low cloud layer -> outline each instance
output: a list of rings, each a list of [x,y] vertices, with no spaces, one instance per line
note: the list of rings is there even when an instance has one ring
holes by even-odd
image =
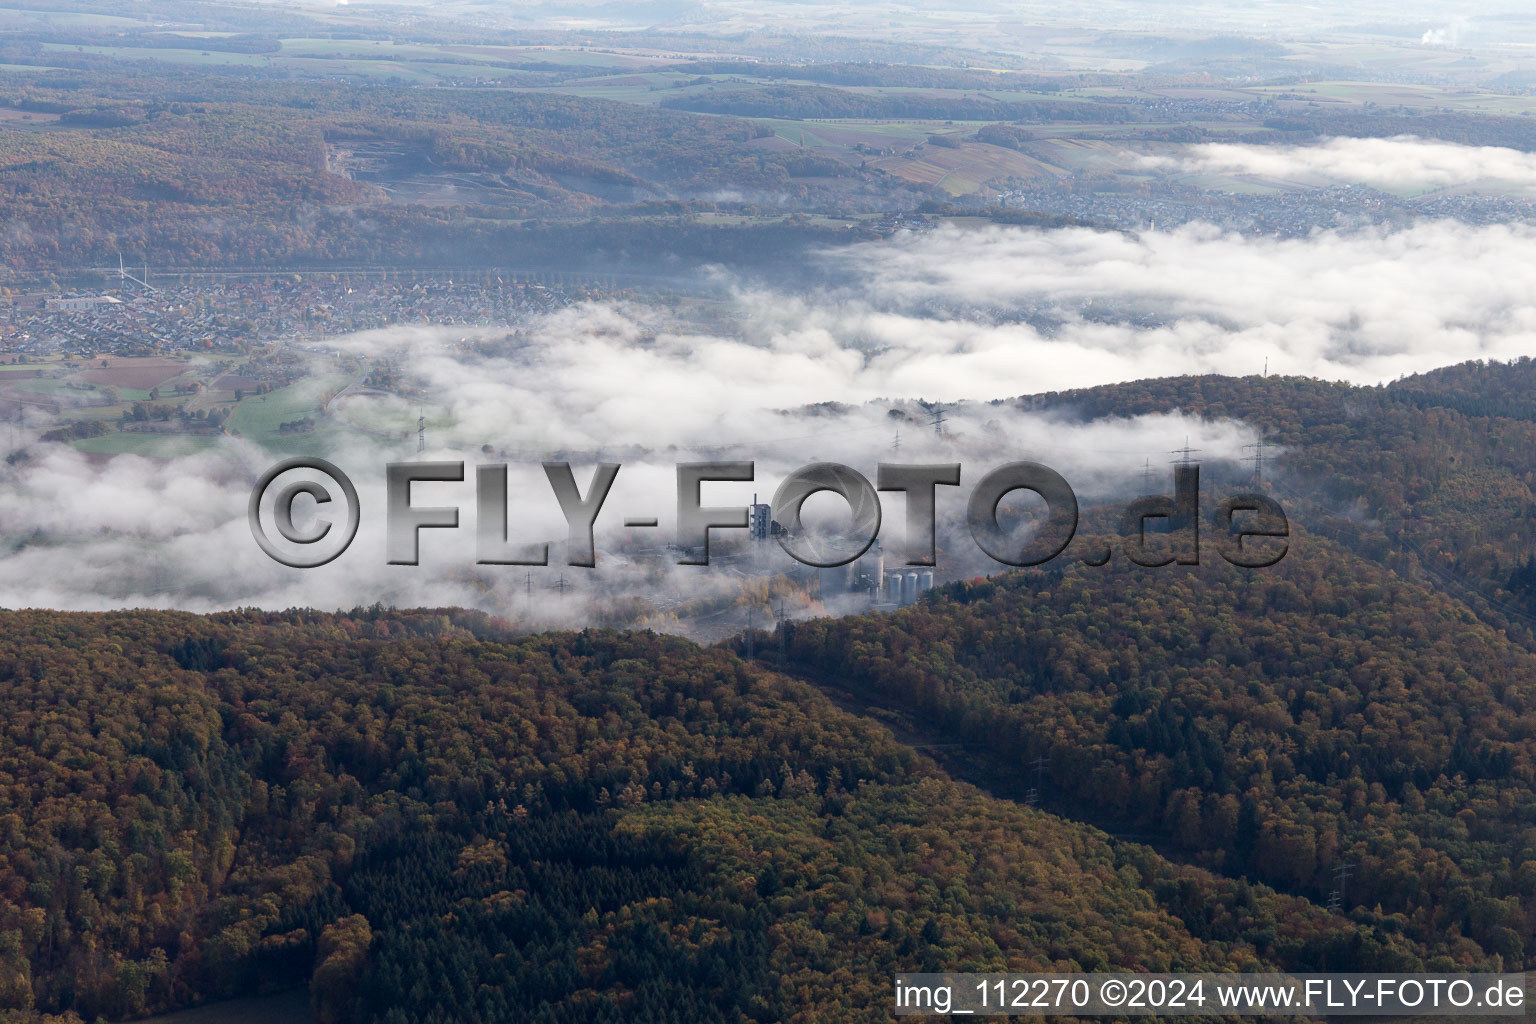
[[[1460,145],[1408,136],[1385,138],[1337,138],[1310,146],[1272,146],[1219,143],[1192,145],[1179,155],[1145,155],[1137,163],[1145,169],[1181,171],[1187,173],[1251,175],[1279,181],[1322,185],[1361,184],[1385,190],[1431,190],[1460,187],[1481,186],[1526,192],[1536,189],[1536,155],[1504,147]]]
[[[857,316],[846,309],[812,316],[854,318],[870,347],[891,354],[889,384],[933,394],[970,394],[981,387],[1008,394],[1181,374],[1229,374],[1281,373],[1372,384],[1470,359],[1509,359],[1536,351],[1536,228],[1523,225],[1473,227],[1450,221],[1431,221],[1400,231],[1321,232],[1303,239],[1252,238],[1200,226],[1137,235],[1076,229],[1045,232],[995,228],[976,231],[945,230],[839,253],[836,258],[857,283],[846,294],[883,296],[883,308]]]
[[[1164,474],[1169,451],[1187,442],[1215,465],[1232,465],[1259,435],[1244,423],[1168,415],[1082,422],[1069,414],[1045,417],[993,399],[1171,374],[1273,372],[1373,383],[1471,358],[1506,359],[1536,350],[1536,229],[1430,222],[1403,231],[1321,235],[1299,240],[1252,239],[1200,227],[1139,235],[1078,230],[944,229],[821,254],[817,287],[793,295],[740,285],[728,316],[698,322],[640,302],[580,305],[511,330],[394,329],[326,339],[313,358],[394,362],[412,395],[362,394],[332,403],[340,443],[326,455],[354,477],[363,503],[362,528],[347,554],[319,570],[290,570],[267,559],[252,540],[244,513],[253,480],[279,457],[235,438],[212,452],[167,462],[120,456],[105,464],[59,444],[23,443],[29,458],[0,469],[0,605],[92,609],[133,606],[190,608],[460,604],[543,622],[591,622],[612,599],[638,597],[663,612],[745,585],[740,570],[678,567],[672,539],[677,462],[730,458],[757,462],[756,482],[709,484],[706,504],[743,505],[757,492],[765,501],[788,471],[813,461],[842,461],[873,477],[877,462],[962,462],[962,487],[940,490],[941,547],[959,559],[965,494],[984,472],[1009,460],[1036,459],[1059,469],[1086,500],[1139,494],[1146,462]],[[418,485],[416,503],[458,505],[461,528],[423,534],[421,567],[385,564],[383,464],[418,458],[409,428],[423,406],[429,422],[427,458],[470,462],[465,483]],[[510,462],[513,540],[552,541],[548,569],[475,566],[474,462]],[[598,526],[598,569],[565,567],[564,522],[538,462],[568,458],[583,490],[597,461],[623,464]],[[903,506],[891,495],[882,534],[891,550],[902,547]],[[654,530],[625,530],[625,516],[657,516]],[[942,437],[931,421],[944,409]]]

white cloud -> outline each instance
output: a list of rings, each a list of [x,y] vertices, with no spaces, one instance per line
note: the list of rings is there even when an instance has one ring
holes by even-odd
[[[1252,175],[1280,181],[1321,184],[1356,183],[1383,189],[1429,190],[1461,186],[1485,185],[1524,190],[1536,189],[1536,155],[1504,147],[1460,145],[1408,136],[1386,138],[1336,138],[1311,146],[1273,146],[1219,143],[1191,145],[1181,155],[1143,155],[1136,162],[1141,168],[1191,173]]]
[[[1252,238],[1200,226],[1136,235],[1086,230],[943,230],[841,252],[835,257],[855,273],[857,294],[882,296],[883,310],[860,317],[845,306],[819,316],[856,320],[885,352],[876,365],[888,369],[885,384],[947,397],[975,397],[978,390],[1009,394],[1187,373],[1255,374],[1269,356],[1271,371],[1373,384],[1471,358],[1505,359],[1536,352],[1536,229],[1522,225],[1475,227],[1439,220],[1396,231],[1327,232],[1300,239]],[[1030,326],[1023,313],[1051,326]]]
[[[1428,222],[1400,232],[1370,231],[1286,240],[1246,238],[1201,226],[1139,236],[1086,230],[944,229],[824,253],[820,288],[798,294],[743,287],[733,336],[701,333],[642,303],[584,305],[551,315],[515,335],[430,328],[386,330],[327,340],[327,348],[398,357],[427,395],[430,458],[478,459],[482,443],[509,451],[515,539],[552,539],[552,567],[534,572],[544,588],[564,570],[582,589],[555,615],[580,621],[592,592],[636,594],[666,605],[730,581],[676,566],[659,546],[671,536],[676,462],[718,457],[756,460],[757,482],[710,485],[707,503],[733,504],[768,495],[791,469],[815,460],[843,461],[873,475],[901,430],[900,462],[961,461],[966,486],[941,495],[941,521],[959,522],[969,484],[1000,463],[1029,457],[1057,467],[1083,495],[1117,496],[1139,486],[1143,459],[1161,461],[1186,438],[1209,459],[1236,459],[1257,434],[1245,425],[1173,414],[1083,423],[1025,413],[1012,404],[951,406],[945,439],[935,437],[914,398],[956,403],[1175,374],[1270,372],[1374,383],[1470,358],[1503,359],[1536,352],[1536,228]],[[188,608],[464,604],[520,615],[523,570],[474,566],[474,481],[418,487],[417,503],[460,505],[461,529],[423,534],[421,568],[387,566],[383,550],[383,463],[415,457],[413,440],[394,446],[360,438],[328,456],[354,477],[363,501],[362,529],[348,553],[320,570],[286,570],[258,551],[244,519],[249,487],[277,457],[242,442],[179,461],[116,458],[104,466],[62,446],[32,445],[33,461],[0,468],[0,604],[87,609],[146,605]],[[599,523],[599,570],[562,569],[564,525],[538,462],[563,451],[584,488],[595,460],[624,464]],[[414,420],[417,401],[375,397],[339,414]],[[661,529],[634,534],[617,525],[628,515],[656,515]],[[903,513],[896,497],[886,507],[886,537],[898,546]],[[818,401],[851,406],[815,415],[792,411]],[[904,423],[887,415],[893,405],[913,415]],[[540,609],[559,603],[544,589]]]
[[[1460,45],[1462,36],[1468,25],[1467,18],[1457,18],[1448,24],[1441,27],[1429,29],[1424,32],[1420,41],[1423,45],[1443,47],[1455,47]]]

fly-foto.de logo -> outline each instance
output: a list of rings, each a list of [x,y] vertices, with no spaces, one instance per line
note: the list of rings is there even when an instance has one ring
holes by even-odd
[[[903,494],[906,518],[906,566],[934,566],[938,488],[961,486],[961,464],[878,464],[875,483],[854,468],[825,461],[804,466],[782,479],[770,503],[733,506],[704,504],[705,485],[756,480],[753,461],[682,462],[676,465],[675,546],[679,565],[709,565],[712,530],[750,530],[756,539],[773,539],[794,560],[820,569],[845,565],[859,558],[878,539],[883,517],[880,492]],[[321,566],[343,554],[355,538],[363,513],[357,489],[346,473],[323,459],[298,457],[274,465],[257,481],[249,499],[248,518],[256,542],[274,560],[297,569]],[[1079,503],[1071,486],[1058,472],[1038,462],[1018,461],[991,469],[972,487],[966,502],[965,527],[975,546],[998,563],[1021,567],[1040,565],[1060,556],[1078,533]],[[1126,558],[1141,566],[1198,565],[1201,553],[1201,502],[1198,464],[1175,465],[1173,495],[1146,496],[1131,502],[1120,517],[1119,532]],[[393,565],[419,565],[421,530],[458,530],[461,510],[457,505],[416,505],[412,497],[413,483],[465,483],[463,461],[417,461],[386,464],[384,501],[386,561]],[[1279,503],[1263,493],[1240,493],[1223,498],[1210,513],[1217,553],[1235,567],[1260,568],[1276,564],[1288,552],[1289,523]],[[513,541],[507,463],[476,465],[472,498],[476,511],[476,565],[550,565],[548,541]],[[566,565],[596,566],[594,528],[621,468],[617,463],[598,463],[583,494],[569,463],[550,461],[541,465],[568,527]],[[809,497],[826,491],[845,501],[849,520],[838,529],[808,529],[802,522],[802,509]],[[1007,495],[1029,491],[1045,503],[1043,521],[1027,532],[1001,522],[1000,507]],[[660,518],[651,511],[622,519],[625,529],[658,529]],[[1104,565],[1113,555],[1105,542],[1081,557],[1087,565]],[[310,504],[309,522],[297,523],[294,506],[304,499]]]

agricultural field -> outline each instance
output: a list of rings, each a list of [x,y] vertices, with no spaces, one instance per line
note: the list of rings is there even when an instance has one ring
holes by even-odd
[[[13,30],[46,27],[54,28],[105,29],[125,30],[145,27],[145,20],[116,15],[100,14],[76,11],[63,11],[10,8],[0,8],[0,29]]]
[[[109,432],[68,442],[79,451],[100,455],[128,454],[167,459],[215,449],[235,435],[280,453],[320,453],[341,439],[398,440],[415,427],[415,418],[372,422],[358,412],[383,408],[375,403],[357,402],[341,416],[326,406],[330,398],[357,380],[355,373],[323,372],[263,393],[264,382],[222,368],[231,365],[204,359],[130,358],[112,357],[79,361],[55,359],[0,365],[0,420],[40,433],[74,424],[102,423]],[[452,425],[445,420],[432,423],[433,431],[446,430]]]
[[[967,195],[979,191],[986,185],[1005,182],[1011,179],[1058,177],[1059,172],[1024,154],[983,143],[967,142],[952,148],[929,145],[923,147],[920,155],[891,157],[875,161],[874,166],[906,179],[936,186],[955,196]]]
[[[127,61],[156,61],[180,65],[218,65],[273,69],[298,73],[376,78],[396,78],[427,84],[462,78],[504,79],[511,82],[533,78],[528,69],[610,72],[628,70],[648,72],[671,63],[661,58],[559,48],[399,43],[386,40],[342,39],[300,37],[279,39],[276,52],[248,53],[221,48],[214,42],[231,34],[177,31],[174,36],[211,41],[209,49],[135,45],[131,39],[115,45],[44,42],[46,51],[89,54]],[[616,83],[606,88],[573,83],[570,93],[621,92],[626,86]],[[14,65],[18,70],[35,71],[42,69],[27,65]],[[671,76],[662,85],[671,85]]]
[[[11,393],[19,392],[57,397],[72,407],[102,396],[111,396],[123,402],[149,401],[158,395],[158,388],[193,372],[196,367],[185,361],[154,358],[122,358],[118,357],[88,363],[58,361],[7,365],[0,369],[0,387]]]
[[[277,389],[267,394],[249,396],[234,407],[224,427],[227,431],[276,451],[299,453],[324,450],[343,429],[325,416],[321,409],[330,396],[353,381],[352,377],[341,374],[324,374],[303,379],[287,387]],[[298,423],[305,420],[314,420],[312,431],[283,430],[281,425]]]
[[[189,372],[193,368],[187,361],[157,358],[103,358],[98,364],[78,373],[78,379],[92,384],[147,392]]]
[[[1536,111],[1536,96],[1507,95],[1470,89],[1446,89],[1425,85],[1360,81],[1322,81],[1303,85],[1257,86],[1243,91],[1250,95],[1305,102],[1402,107],[1413,109],[1448,110],[1469,113],[1503,116],[1522,116]]]
[[[41,44],[46,52],[72,52],[107,57],[117,60],[138,61],[155,61],[173,64],[266,67],[270,61],[263,55],[237,53],[216,50],[208,51],[181,49],[94,45],[82,45],[50,42]]]
[[[118,432],[95,438],[83,439],[73,442],[73,447],[82,452],[107,455],[127,454],[150,458],[168,459],[179,458],[218,448],[224,441],[220,436]]]

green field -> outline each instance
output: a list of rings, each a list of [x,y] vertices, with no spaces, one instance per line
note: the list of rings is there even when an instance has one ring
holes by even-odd
[[[146,48],[122,46],[78,45],[46,42],[41,44],[44,51],[89,53],[120,60],[135,60],[202,65],[236,65],[264,67],[270,63],[270,59],[263,55],[213,51],[204,51],[168,48]]]
[[[375,57],[386,55],[392,58],[407,59],[429,59],[451,61],[454,55],[449,48],[430,44],[398,43],[381,40],[353,40],[299,37],[281,40],[281,55],[286,56],[336,56],[344,59],[348,57]]]
[[[287,454],[319,454],[335,450],[342,442],[359,440],[359,435],[337,419],[320,415],[320,404],[325,394],[339,390],[356,380],[352,376],[332,373],[306,379],[267,394],[248,397],[236,406],[226,424],[226,430],[275,452]],[[282,433],[280,424],[307,418],[316,421],[315,429],[308,433]]]
[[[485,56],[499,53],[504,54],[506,59],[521,63],[544,63],[568,65],[574,67],[625,68],[643,69],[667,62],[662,60],[607,52],[577,49],[527,47],[462,47],[461,51],[467,56]]]
[[[22,381],[11,386],[16,390],[51,395],[74,396],[82,398],[93,398],[98,401],[106,399],[106,386],[100,385],[93,389],[70,388],[62,378],[43,378]],[[120,403],[147,402],[152,400],[149,390],[125,387],[114,387]]]
[[[125,412],[131,411],[131,406],[123,404],[108,406],[91,406],[69,409],[65,419],[87,421],[93,420],[120,421]]]
[[[99,401],[106,397],[106,385],[98,385],[94,388],[70,387],[65,378],[40,378],[19,381],[10,386],[14,390],[50,395],[73,396],[81,398],[95,398]],[[128,403],[151,400],[150,390],[125,387],[115,387],[114,389],[120,402]]]
[[[160,61],[178,64],[283,68],[305,74],[350,75],[429,82],[445,78],[470,77],[513,79],[530,73],[504,64],[534,62],[596,68],[624,66],[622,58],[557,51],[528,51],[512,48],[483,48],[497,52],[465,53],[466,48],[417,44],[394,45],[380,40],[282,39],[279,53],[255,54],[222,51],[124,45],[91,45],[48,42],[42,45],[48,51],[86,53],[127,61]],[[646,86],[634,91],[634,96],[623,95],[624,89],[594,86],[590,91],[580,87],[569,90],[574,93],[643,100]],[[43,70],[29,66],[13,65],[16,70]]]
[[[1536,97],[1499,94],[1472,90],[1451,90],[1430,85],[1351,81],[1322,81],[1303,85],[1259,86],[1246,90],[1254,95],[1277,98],[1292,95],[1320,102],[1373,103],[1422,109],[1444,109],[1458,112],[1497,115],[1517,115],[1536,110]]]
[[[180,458],[217,448],[225,441],[219,436],[136,433],[120,433],[80,440],[73,443],[73,447],[82,452],[105,454],[130,454],[154,458]]]
[[[52,395],[61,392],[67,392],[88,395],[90,391],[83,389],[72,389],[67,387],[64,380],[60,378],[39,378],[20,381],[11,386],[13,390]]]
[[[112,15],[65,11],[0,8],[0,26],[20,22],[31,28],[46,26],[58,28],[123,29],[146,27],[146,20]]]
[[[235,406],[225,427],[230,431],[260,444],[286,443],[294,438],[314,435],[285,435],[280,432],[280,424],[309,418],[320,421],[320,403],[327,392],[339,389],[352,381],[347,375],[328,374],[306,379],[263,395],[250,396]]]

